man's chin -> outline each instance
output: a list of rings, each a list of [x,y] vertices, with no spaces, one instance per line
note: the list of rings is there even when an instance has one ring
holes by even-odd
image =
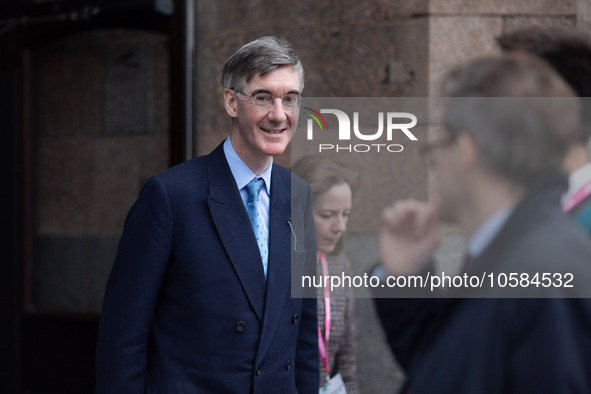
[[[267,143],[264,150],[264,153],[269,156],[277,156],[283,154],[287,148],[289,141],[288,142],[272,143]]]

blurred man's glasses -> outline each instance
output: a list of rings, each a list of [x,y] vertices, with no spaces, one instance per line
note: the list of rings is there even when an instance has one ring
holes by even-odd
[[[426,143],[419,145],[419,151],[422,155],[429,156],[433,151],[450,146],[454,143],[456,139],[455,135],[448,134],[446,137],[435,141],[426,142]]]
[[[246,97],[251,100],[254,106],[262,111],[269,111],[272,109],[276,99],[272,94],[268,93],[258,93],[251,96],[243,92],[237,91],[236,92],[237,95],[241,95]],[[280,98],[282,106],[284,111],[289,112],[293,110],[298,108],[302,99],[300,95],[295,93],[290,93]]]

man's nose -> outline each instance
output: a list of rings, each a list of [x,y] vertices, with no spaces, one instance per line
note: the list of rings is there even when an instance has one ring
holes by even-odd
[[[282,100],[281,98],[275,98],[273,102],[273,104],[270,110],[268,115],[269,119],[270,120],[277,123],[285,121],[287,117],[286,116],[285,111],[283,107]]]

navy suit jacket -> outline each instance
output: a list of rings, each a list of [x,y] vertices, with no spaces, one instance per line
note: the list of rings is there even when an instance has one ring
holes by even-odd
[[[570,272],[574,274],[574,288],[545,288],[543,296],[557,298],[455,298],[375,299],[376,306],[390,345],[398,361],[407,372],[408,380],[402,392],[471,394],[478,393],[591,393],[591,301],[588,297],[591,280],[591,243],[586,235],[560,211],[559,197],[566,185],[564,177],[553,177],[535,185],[516,209],[488,248],[472,262],[467,274],[480,276],[481,272],[500,273]],[[526,290],[506,287],[499,290],[506,294],[491,293],[500,297],[524,295]],[[533,288],[535,297],[542,295]]]
[[[117,254],[107,285],[97,344],[96,375],[97,393],[317,393],[318,375],[316,299],[291,298],[291,260],[298,266],[315,266],[316,251],[312,207],[312,195],[308,185],[284,168],[274,164],[271,181],[268,278],[266,285],[259,250],[244,206],[221,145],[210,154],[191,160],[150,178],[145,185],[127,217]]]

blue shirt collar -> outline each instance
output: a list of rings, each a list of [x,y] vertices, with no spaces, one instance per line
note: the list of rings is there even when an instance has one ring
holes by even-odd
[[[492,242],[508,219],[512,212],[512,208],[508,207],[503,207],[496,212],[491,216],[479,227],[468,241],[467,248],[467,254],[472,258],[478,258]]]
[[[263,179],[265,183],[265,190],[268,196],[270,196],[271,184],[271,173],[273,161],[271,157],[271,163],[263,173],[257,176],[250,169],[242,160],[235,151],[231,143],[231,137],[228,137],[225,141],[223,147],[226,158],[233,176],[236,182],[238,189],[239,190],[243,189],[251,180],[258,177]]]

